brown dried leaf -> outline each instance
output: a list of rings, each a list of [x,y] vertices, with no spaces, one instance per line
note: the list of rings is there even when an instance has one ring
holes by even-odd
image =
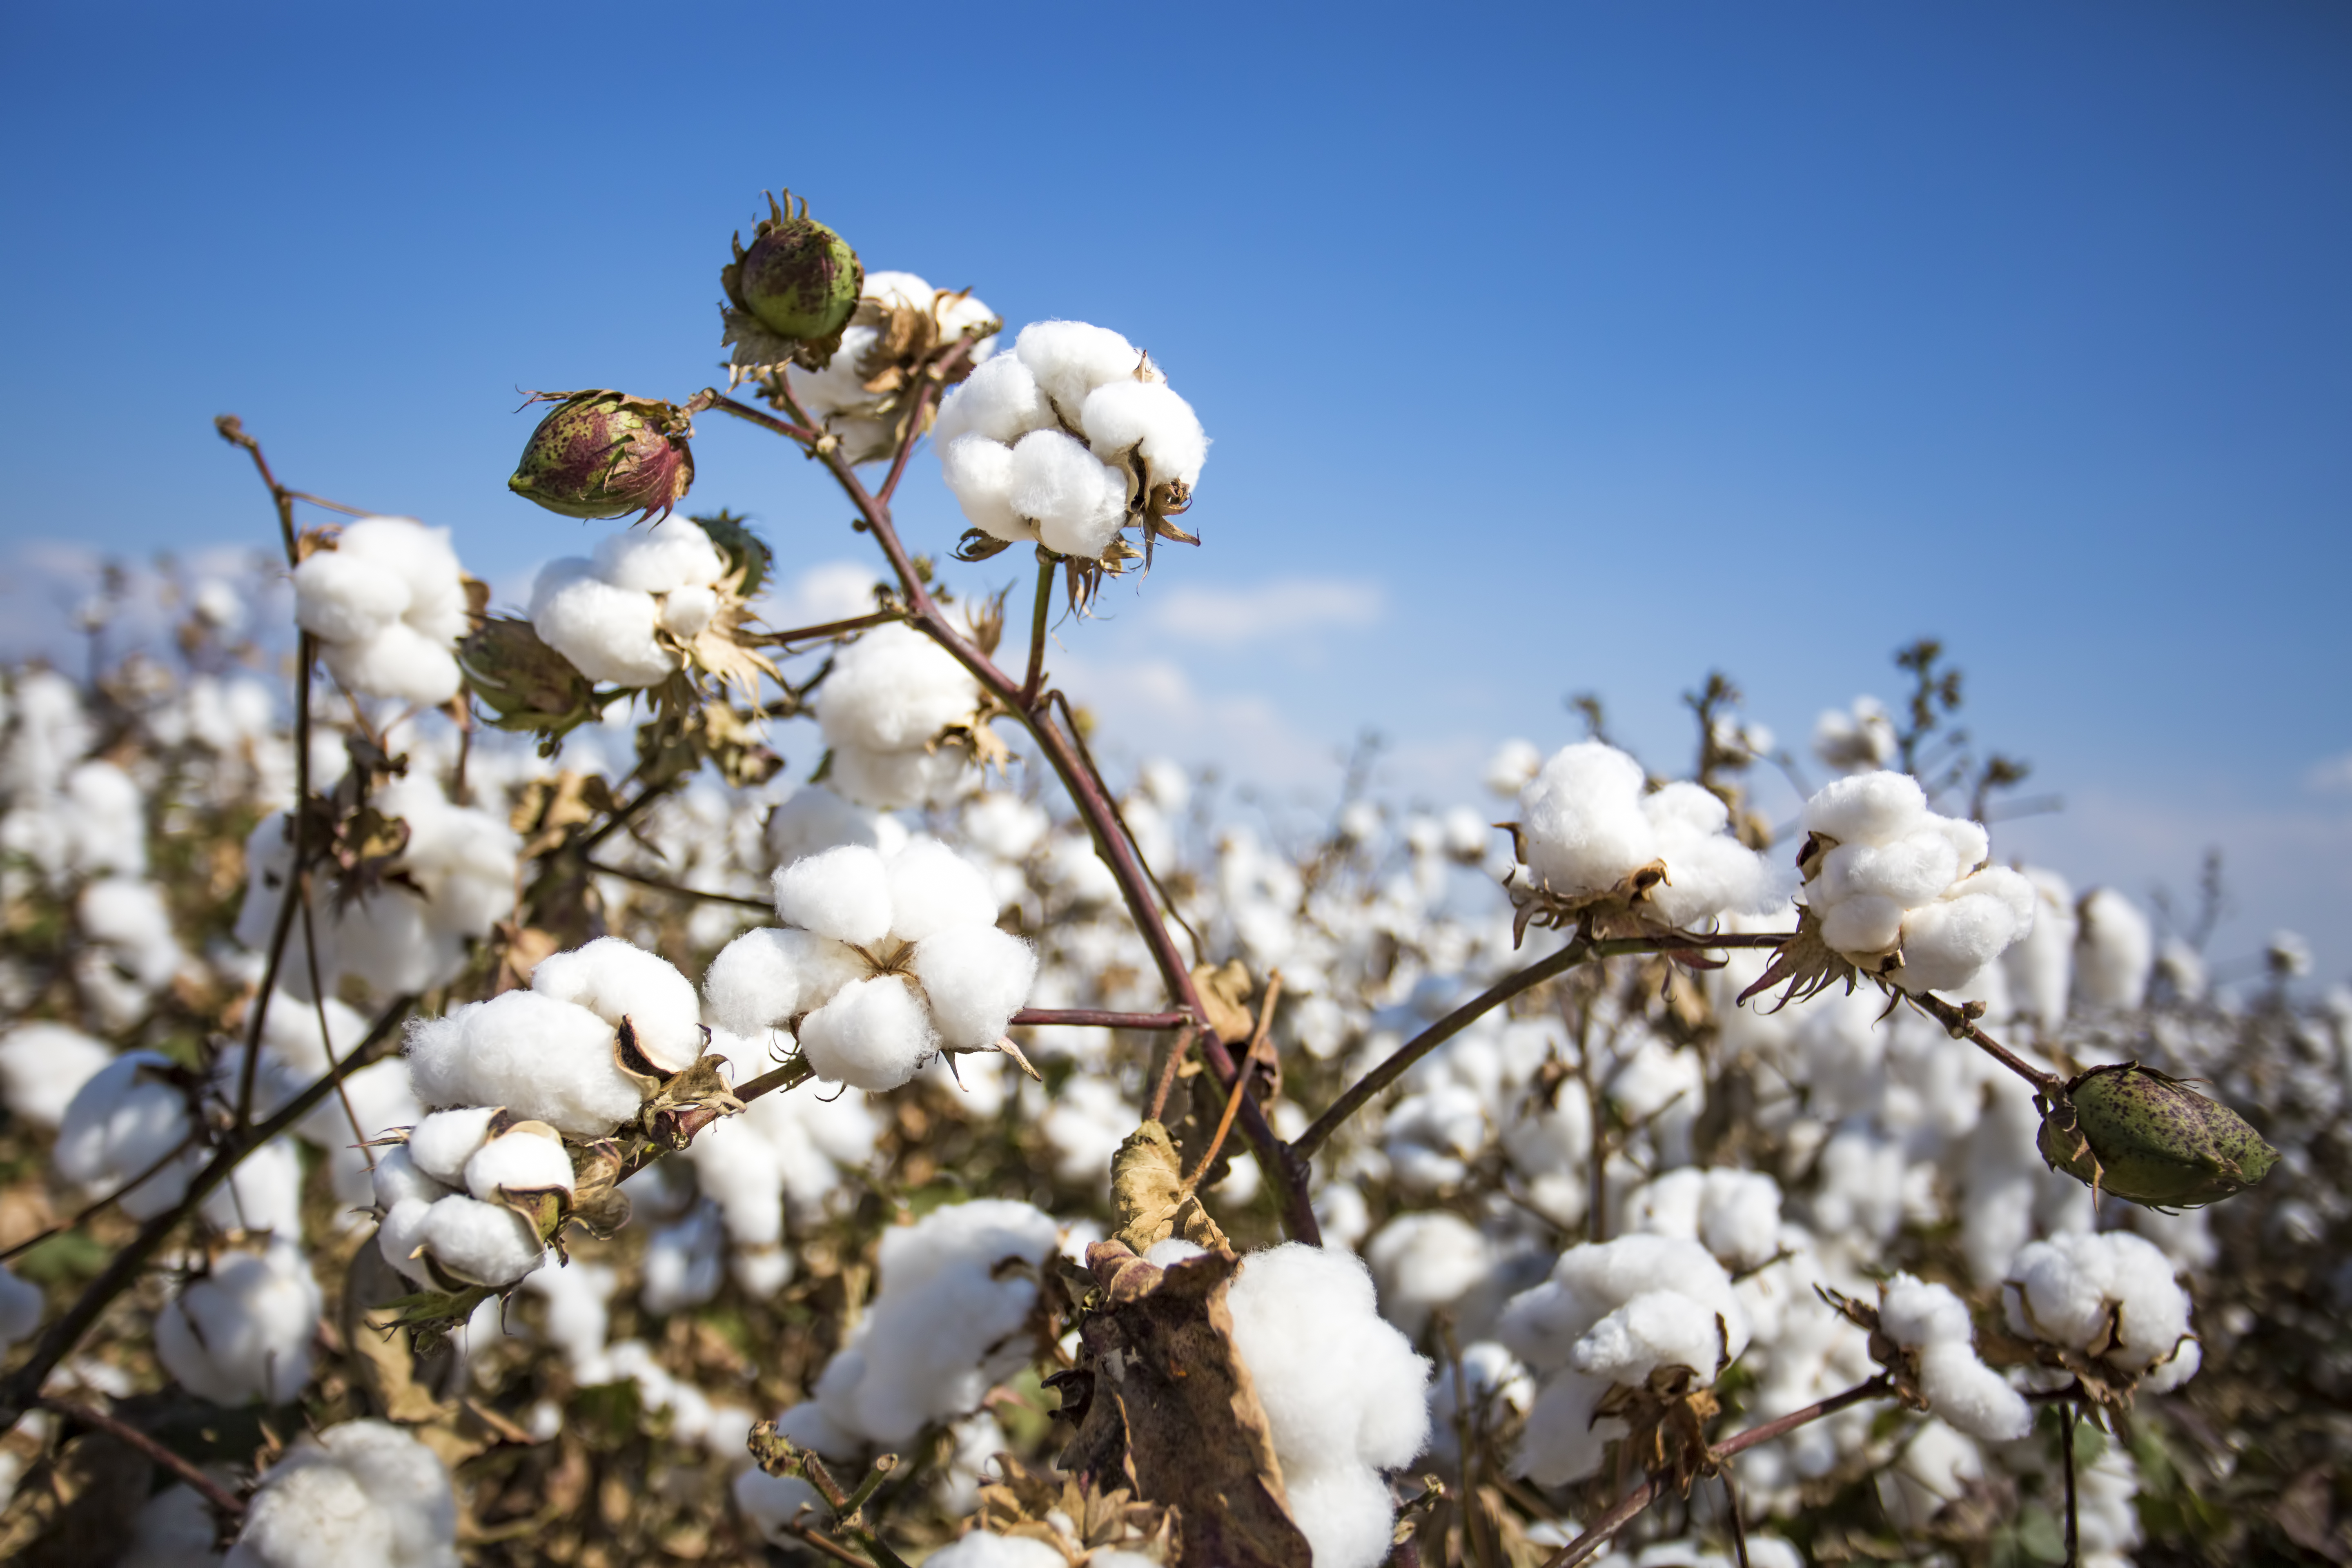
[[[1112,1161],[1113,1202],[1119,1224],[1114,1237],[1139,1256],[1159,1242],[1175,1236],[1213,1251],[1227,1248],[1227,1239],[1194,1194],[1184,1192],[1180,1160],[1167,1129],[1158,1121],[1146,1121],[1123,1142]]]
[[[1257,987],[1245,963],[1235,958],[1217,969],[1203,964],[1193,969],[1192,978],[1210,1023],[1221,1040],[1232,1042],[1248,1040],[1255,1031],[1255,1017],[1246,1005]]]

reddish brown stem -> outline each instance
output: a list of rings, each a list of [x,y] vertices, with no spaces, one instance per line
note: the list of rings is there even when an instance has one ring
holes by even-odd
[[[914,448],[924,429],[924,417],[929,404],[970,353],[973,343],[967,338],[953,345],[922,372],[922,382],[907,414],[907,420],[891,468],[878,491],[877,500],[887,506],[893,497]]]
[[[712,400],[710,406],[802,443],[813,443],[820,439],[820,433],[814,429],[787,423],[732,398],[719,394],[712,388],[709,394]]]
[[[226,1489],[195,1465],[149,1436],[110,1414],[54,1397],[42,1396],[35,1403],[66,1419],[116,1437],[155,1463],[172,1471],[224,1515],[236,1519],[247,1510],[244,1500]]]
[[[780,647],[797,642],[811,641],[840,636],[903,619],[898,611],[882,611],[868,615],[782,632],[765,634],[745,639],[750,646]]]
[[[2060,1075],[2036,1068],[1983,1031],[1965,1008],[1931,994],[1904,994],[1916,1008],[1937,1019],[1953,1037],[1971,1041],[2012,1072],[2031,1082],[2039,1093],[2053,1100],[2063,1094],[2067,1081]]]
[[[1180,1029],[1194,1021],[1183,1013],[1130,1013],[1087,1009],[1023,1009],[1011,1019],[1012,1026],[1097,1026],[1159,1031]]]

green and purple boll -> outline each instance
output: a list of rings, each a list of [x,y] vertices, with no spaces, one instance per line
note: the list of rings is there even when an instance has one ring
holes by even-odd
[[[559,514],[580,519],[610,519],[636,512],[646,518],[666,514],[688,494],[695,473],[688,440],[695,405],[682,406],[604,388],[572,392],[532,393],[530,401],[557,404],[533,432],[508,487],[515,493]]]

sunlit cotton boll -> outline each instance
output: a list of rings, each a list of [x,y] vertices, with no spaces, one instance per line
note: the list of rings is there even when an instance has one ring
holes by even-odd
[[[1685,927],[1725,912],[1764,913],[1780,904],[1789,890],[1781,870],[1727,835],[1728,810],[1718,798],[1696,784],[1674,784],[1645,796],[1645,773],[1633,758],[1601,742],[1585,742],[1557,752],[1519,795],[1519,829],[1528,869],[1537,885],[1564,898],[1607,891],[1656,860],[1665,862],[1665,879],[1646,895],[1650,910],[1664,924]]]
[[[513,1113],[582,1137],[603,1136],[636,1113],[643,1098],[638,1086],[614,1063],[614,1027],[589,1009],[530,992],[510,992],[485,1002],[464,1005],[443,1017],[411,1023],[406,1047],[417,1097],[430,1106],[503,1106]]]
[[[531,973],[531,988],[536,994],[583,1007],[616,1028],[625,1017],[630,1022],[638,1047],[654,1064],[670,1072],[680,1071],[700,1054],[704,1038],[699,1022],[700,1002],[694,986],[677,968],[654,953],[620,939],[607,937],[543,959]]]
[[[311,1350],[322,1307],[322,1295],[299,1248],[283,1240],[257,1252],[235,1252],[219,1258],[208,1276],[193,1281],[156,1317],[155,1349],[167,1372],[193,1394],[224,1405],[291,1403],[310,1377]]]
[[[681,668],[680,658],[656,640],[661,607],[646,594],[604,583],[587,559],[564,558],[550,563],[536,579],[529,604],[529,617],[540,637],[592,681],[635,689],[658,685]]]
[[[1373,1568],[1388,1555],[1395,1508],[1380,1472],[1408,1465],[1428,1444],[1430,1363],[1415,1353],[1400,1331],[1378,1316],[1373,1282],[1361,1259],[1294,1243],[1248,1256],[1229,1293],[1235,1348],[1251,1373],[1282,1470],[1294,1518],[1305,1533],[1319,1568]]]
[[[2172,1263],[2150,1242],[2131,1233],[2065,1234],[2025,1246],[2012,1261],[2002,1300],[2011,1331],[2086,1353],[2105,1345],[2102,1359],[2131,1372],[2150,1372],[2147,1387],[2162,1393],[2191,1374],[2199,1363],[2189,1333],[2189,1299],[2175,1279]]]
[[[1209,443],[1191,405],[1164,383],[1128,379],[1103,384],[1087,395],[1080,424],[1094,454],[1106,464],[1119,468],[1139,458],[1150,486],[1180,485],[1188,489],[1198,480]]]
[[[906,1082],[940,1047],[926,1009],[905,980],[893,975],[853,981],[802,1023],[799,1036],[804,1055],[820,1078],[871,1090],[887,1089]]]
[[[11,1114],[42,1127],[56,1128],[79,1089],[114,1058],[114,1051],[108,1044],[66,1024],[37,1021],[17,1025],[0,1037],[0,1094]]]
[[[224,1568],[457,1568],[457,1506],[447,1470],[430,1448],[397,1427],[377,1420],[354,1420],[305,1436],[264,1475]]]
[[[322,658],[340,683],[359,695],[390,698],[420,706],[436,705],[455,695],[460,681],[452,645],[468,627],[462,569],[448,542],[449,532],[405,519],[380,517],[361,520],[343,527],[331,550],[319,550],[293,571],[297,623],[318,638]]]
[[[1979,1361],[1973,1348],[1973,1330],[1966,1304],[1946,1286],[1925,1282],[1907,1273],[1898,1273],[1881,1285],[1880,1329],[1898,1345],[1919,1353],[1919,1387],[1935,1414],[1964,1433],[1986,1441],[2003,1442],[2023,1437],[2032,1428],[2032,1412],[2024,1400],[2000,1375]]]
[[[947,727],[969,719],[978,703],[978,685],[972,677],[937,642],[901,622],[871,629],[841,651],[816,700],[820,727],[828,744],[888,752],[923,748]]]
[[[120,1056],[90,1077],[69,1102],[61,1121],[52,1156],[58,1173],[95,1196],[109,1195],[145,1171],[190,1134],[186,1094],[170,1079],[172,1063],[157,1052],[140,1050]],[[120,1205],[134,1220],[150,1218],[179,1203],[202,1152],[192,1149],[125,1194]]]

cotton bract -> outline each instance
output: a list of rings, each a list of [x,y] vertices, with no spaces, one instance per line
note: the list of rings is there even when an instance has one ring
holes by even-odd
[[[941,1049],[983,1051],[993,1047],[1026,998],[1037,964],[1029,944],[995,929],[996,900],[981,870],[934,840],[914,840],[887,859],[863,846],[844,846],[780,868],[774,878],[775,908],[791,927],[751,931],[730,944],[713,962],[704,988],[712,1015],[727,1030],[754,1037],[780,1026],[792,1026],[818,1077],[870,1090],[895,1089]]]
[[[1560,900],[1586,900],[1622,889],[1647,917],[1668,927],[1686,928],[1725,913],[1765,913],[1786,898],[1785,880],[1764,858],[1729,836],[1727,809],[1720,799],[1695,784],[1676,783],[1645,795],[1645,774],[1634,759],[1601,742],[1585,742],[1559,751],[1519,793],[1518,840],[1532,887]],[[1663,879],[1653,880],[1646,872],[1662,862]]]
[[[2033,885],[2013,869],[1986,865],[1989,840],[1981,825],[1932,814],[1918,783],[1906,774],[1877,771],[1836,781],[1808,800],[1801,822],[1810,836],[1801,863],[1805,878],[1802,896],[1827,945],[1863,969],[1915,993],[1960,986],[2032,929],[2037,900]]]
[[[265,1475],[225,1563],[230,1568],[457,1568],[456,1500],[446,1470],[432,1450],[397,1427],[377,1420],[354,1420],[305,1437]]]
[[[446,529],[429,528],[408,519],[373,516],[345,525],[330,549],[320,549],[293,571],[297,623],[318,638],[322,658],[336,679],[355,694],[390,698],[418,706],[438,705],[457,694],[460,676],[452,647],[468,626],[464,579]]]

